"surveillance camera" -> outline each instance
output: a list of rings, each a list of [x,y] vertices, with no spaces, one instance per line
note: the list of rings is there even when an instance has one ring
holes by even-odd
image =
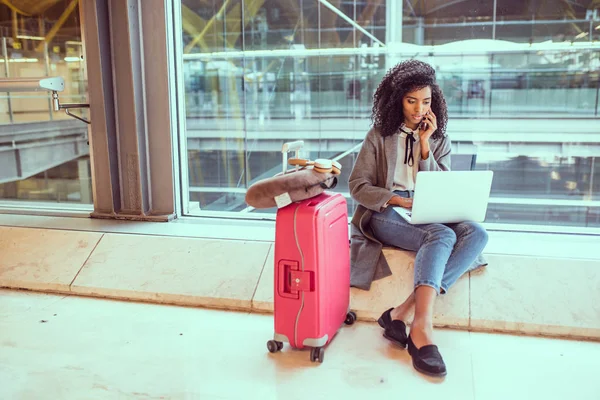
[[[8,78],[0,79],[0,92],[24,92],[47,91],[54,91],[58,92],[64,90],[64,79],[61,77],[43,77],[41,78]]]
[[[65,110],[66,114],[90,125],[90,121],[70,112],[70,109],[79,108],[89,108],[89,104],[83,103],[75,103],[61,104],[58,97],[58,92],[64,91],[65,85],[63,77],[43,77],[41,78],[0,78],[0,92],[28,92],[51,91],[54,111]]]
[[[39,80],[39,84],[40,88],[53,91],[63,91],[65,87],[64,79],[61,77],[53,77],[51,78],[47,78],[41,79]]]

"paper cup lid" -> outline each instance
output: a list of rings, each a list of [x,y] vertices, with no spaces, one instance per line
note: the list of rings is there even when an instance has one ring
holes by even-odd
[[[319,168],[328,169],[332,168],[332,161],[327,159],[319,159],[315,160],[315,167]]]

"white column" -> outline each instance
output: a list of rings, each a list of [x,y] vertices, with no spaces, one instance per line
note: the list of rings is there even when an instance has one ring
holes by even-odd
[[[403,0],[386,0],[386,45],[389,45],[391,43],[402,43],[403,12]]]
[[[415,29],[415,44],[420,45],[424,45],[424,17],[418,17],[417,20],[417,25]]]

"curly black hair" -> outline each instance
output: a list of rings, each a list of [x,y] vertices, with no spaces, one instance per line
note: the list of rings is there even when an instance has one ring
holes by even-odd
[[[430,86],[432,93],[431,108],[437,119],[437,129],[431,137],[436,140],[441,138],[445,135],[448,118],[446,101],[440,88],[436,82],[435,71],[428,63],[412,59],[401,62],[388,71],[380,83],[374,95],[374,99],[371,118],[374,127],[378,128],[382,137],[390,136],[396,133],[404,121],[403,106],[403,99],[406,94]]]

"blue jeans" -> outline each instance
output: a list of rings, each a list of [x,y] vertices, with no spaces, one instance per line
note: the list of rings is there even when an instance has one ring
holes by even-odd
[[[422,224],[412,225],[394,211],[393,207],[389,206],[381,213],[373,213],[370,224],[376,238],[385,245],[396,247],[417,252],[414,264],[414,288],[423,285],[432,287],[439,293],[444,294],[468,269],[485,247],[488,240],[487,232],[479,223],[467,222],[448,224]],[[393,193],[403,197],[413,197],[412,191],[397,191]],[[443,207],[443,199],[440,199],[440,207]]]

